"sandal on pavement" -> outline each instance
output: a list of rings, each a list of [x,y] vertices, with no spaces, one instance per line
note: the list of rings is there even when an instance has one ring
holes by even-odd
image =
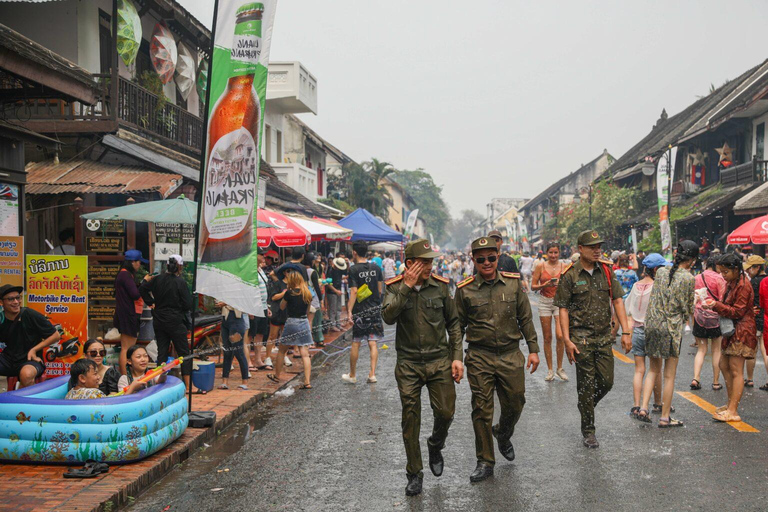
[[[745,387],[749,388],[753,388],[754,386],[754,381],[750,379],[745,379]]]
[[[227,390],[229,389],[228,385],[223,384],[218,387],[219,390]]]
[[[658,426],[660,428],[667,428],[680,427],[684,426],[683,422],[670,417],[669,419],[660,418]]]
[[[701,384],[699,380],[697,379],[693,379],[690,385],[690,389],[693,390],[700,390],[701,388]]]
[[[630,409],[630,414],[629,412],[630,417],[635,418],[636,418],[637,415],[640,409],[640,407],[635,406]]]
[[[736,415],[732,415],[726,410],[713,415],[713,420],[720,422],[737,422],[741,421],[740,416]]]
[[[759,387],[759,389],[764,391],[768,391],[768,383],[767,383],[764,385]]]
[[[247,390],[249,389],[246,384],[242,384],[237,387],[237,388],[241,390]]]
[[[273,374],[270,373],[266,375],[268,379],[273,382],[278,383],[280,382],[278,378]]]
[[[653,413],[661,413],[663,405],[664,404],[653,404]],[[674,406],[671,406],[670,409],[670,413],[674,413],[676,411],[675,410]]]
[[[718,414],[722,412],[727,410],[727,405],[722,406],[718,407],[715,410],[715,414]]]
[[[260,366],[256,369],[261,370],[272,370],[274,369],[272,365],[265,364]]]
[[[303,384],[298,388],[301,390],[309,390],[313,388],[311,384]]]
[[[647,409],[639,409],[634,417],[639,421],[646,423],[651,423],[652,421],[650,417]]]
[[[717,391],[722,389],[723,388],[722,384],[717,383],[713,383],[712,385],[712,389]],[[764,386],[766,391],[768,391],[768,383]],[[762,386],[761,389],[763,389]]]

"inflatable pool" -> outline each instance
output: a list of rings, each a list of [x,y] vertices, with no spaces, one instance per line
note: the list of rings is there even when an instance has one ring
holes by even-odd
[[[62,376],[24,389],[0,394],[0,462],[19,462],[61,464],[80,464],[89,459],[110,463],[125,463],[138,461],[160,450],[178,438],[186,429],[188,422],[184,383],[171,375],[165,383],[151,387],[133,395],[91,400],[64,400],[67,391],[69,376]]]

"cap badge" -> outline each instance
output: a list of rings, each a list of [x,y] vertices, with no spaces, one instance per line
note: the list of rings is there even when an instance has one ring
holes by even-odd
[[[597,239],[599,236],[597,232],[595,231],[594,230],[591,234],[591,236],[593,239]]]
[[[430,247],[429,243],[425,243],[424,246],[425,249],[429,250],[430,248]]]
[[[482,238],[478,243],[478,245],[483,246],[487,245],[488,244],[488,240],[486,238]]]

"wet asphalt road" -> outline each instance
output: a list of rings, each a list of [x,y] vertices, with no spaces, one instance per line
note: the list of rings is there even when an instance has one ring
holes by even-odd
[[[392,340],[388,350],[381,350],[377,384],[347,385],[339,377],[349,369],[346,352],[313,373],[314,389],[265,401],[222,434],[211,447],[200,451],[137,500],[130,511],[201,511],[300,510],[313,511],[464,510],[599,511],[659,509],[768,511],[768,392],[746,389],[740,411],[743,420],[760,432],[741,432],[728,425],[715,423],[703,408],[677,395],[673,403],[685,428],[661,430],[655,424],[642,424],[627,416],[632,403],[632,374],[635,366],[616,359],[615,387],[597,408],[597,434],[602,447],[590,451],[582,446],[576,402],[575,369],[565,364],[571,382],[545,382],[546,367],[542,350],[540,370],[527,378],[527,403],[513,440],[518,459],[510,463],[498,455],[494,479],[471,485],[468,478],[475,465],[469,386],[465,379],[458,387],[456,414],[444,453],[446,465],[442,478],[433,477],[427,467],[426,440],[431,429],[431,415],[425,390],[423,397],[422,449],[425,460],[424,492],[419,497],[405,498],[405,455],[400,434],[400,404],[393,373],[396,356]],[[687,336],[678,372],[676,390],[688,392],[693,365],[692,337]],[[725,403],[726,391],[711,391],[711,363],[705,361],[699,397],[716,406]],[[757,386],[768,379],[761,361],[755,371]],[[360,376],[368,372],[367,350],[361,350]],[[394,336],[394,328],[388,328],[388,340]]]

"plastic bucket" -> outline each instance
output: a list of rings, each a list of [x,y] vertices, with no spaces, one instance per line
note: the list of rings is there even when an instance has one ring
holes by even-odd
[[[191,378],[193,385],[199,389],[207,392],[213,390],[215,381],[215,363],[212,361],[195,361],[194,364]]]

